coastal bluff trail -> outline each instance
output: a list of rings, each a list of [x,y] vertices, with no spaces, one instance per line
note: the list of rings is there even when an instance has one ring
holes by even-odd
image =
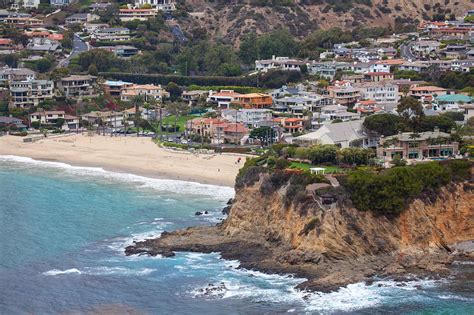
[[[48,138],[32,143],[24,143],[21,137],[9,136],[0,137],[0,155],[12,155],[48,161],[61,162],[76,166],[99,167],[112,171],[127,173],[149,177],[181,180],[232,187],[239,169],[243,166],[243,162],[235,163],[241,155],[217,154],[193,154],[185,152],[175,152],[161,148],[149,138],[99,136],[99,135],[90,136],[79,134],[58,138]]]
[[[415,199],[402,214],[389,216],[377,214],[370,211],[359,211],[349,204],[339,203],[330,209],[321,209],[315,202],[310,206],[287,204],[284,199],[284,186],[278,191],[263,194],[262,187],[268,174],[261,174],[258,181],[237,189],[228,218],[215,226],[189,228],[172,232],[163,232],[160,238],[146,240],[127,247],[125,251],[126,255],[146,255],[172,257],[177,252],[220,252],[223,258],[239,260],[241,267],[270,273],[291,274],[308,279],[298,288],[324,292],[330,292],[349,284],[363,281],[370,282],[377,277],[405,280],[415,276],[437,278],[447,276],[450,272],[449,266],[455,260],[474,260],[472,246],[455,244],[470,244],[474,238],[474,198],[472,182],[453,183],[441,188],[435,199]]]

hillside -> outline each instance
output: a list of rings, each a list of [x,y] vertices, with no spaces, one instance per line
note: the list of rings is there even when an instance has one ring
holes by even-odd
[[[227,1],[190,0],[185,2],[184,9],[189,12],[188,18],[179,18],[184,30],[191,34],[206,32],[212,39],[219,39],[228,43],[234,43],[242,35],[250,32],[265,33],[280,28],[288,28],[292,34],[302,38],[317,29],[322,28],[338,27],[351,29],[360,26],[367,26],[371,27],[380,26],[385,27],[390,26],[392,30],[402,31],[411,29],[424,19],[430,19],[434,16],[438,18],[454,14],[458,17],[463,15],[468,9],[472,9],[474,5],[471,0],[444,0],[443,2],[432,0],[349,0],[342,1],[328,0],[271,0]]]

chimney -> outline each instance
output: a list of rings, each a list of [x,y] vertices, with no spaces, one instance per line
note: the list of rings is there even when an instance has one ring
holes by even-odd
[[[274,55],[272,55],[272,60],[275,60],[276,58],[276,56]]]
[[[434,131],[434,132],[438,133],[440,131],[439,127],[435,126]]]

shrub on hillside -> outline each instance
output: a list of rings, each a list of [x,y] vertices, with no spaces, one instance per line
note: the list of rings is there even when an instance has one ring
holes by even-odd
[[[441,187],[453,181],[467,180],[470,176],[471,162],[459,160],[453,160],[442,163],[433,162],[404,167],[395,167],[380,173],[358,170],[351,172],[343,183],[350,193],[352,202],[356,208],[362,211],[366,211],[370,210],[378,213],[393,214],[400,214],[413,199],[420,196],[423,192],[436,191]]]

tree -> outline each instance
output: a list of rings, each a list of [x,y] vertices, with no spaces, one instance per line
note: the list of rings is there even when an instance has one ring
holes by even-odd
[[[417,127],[419,125],[421,120],[424,116],[423,107],[421,103],[416,99],[412,97],[402,97],[399,102],[397,106],[397,111],[400,116],[411,126],[414,131]]]
[[[97,76],[99,73],[97,68],[95,64],[91,64],[88,68],[88,74],[93,76]]]
[[[51,60],[47,58],[43,58],[43,59],[38,60],[35,65],[36,70],[41,73],[44,73],[50,70],[52,66],[52,64]]]
[[[441,131],[446,132],[450,132],[456,125],[455,121],[452,119],[448,117],[443,115],[438,115],[440,116],[431,116],[423,117],[420,121],[420,123],[417,131],[421,132],[428,131],[433,131],[437,126]]]
[[[381,135],[385,136],[390,136],[396,134],[403,129],[403,121],[401,117],[397,115],[386,113],[378,114],[369,116],[365,118],[363,125],[366,129],[373,131]]]
[[[252,129],[249,136],[250,138],[259,140],[262,145],[268,145],[274,141],[272,140],[276,137],[276,133],[275,130],[270,127],[264,126]]]
[[[172,101],[176,101],[181,95],[182,94],[182,90],[177,84],[173,82],[169,82],[166,87],[166,91],[170,93],[170,98]]]
[[[59,118],[57,119],[55,124],[57,128],[61,129],[65,122],[66,121],[62,118]]]

